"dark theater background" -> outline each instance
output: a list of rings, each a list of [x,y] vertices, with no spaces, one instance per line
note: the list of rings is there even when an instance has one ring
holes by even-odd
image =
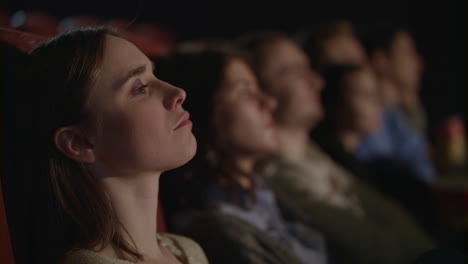
[[[449,116],[456,115],[464,115],[464,91],[465,87],[464,72],[465,49],[464,30],[464,0],[432,1],[408,1],[402,0],[380,1],[309,1],[299,0],[277,1],[255,0],[238,0],[220,1],[212,0],[190,1],[149,1],[145,0],[131,1],[95,1],[91,0],[71,1],[43,0],[39,1],[27,0],[6,0],[5,8],[10,15],[20,10],[45,12],[60,19],[70,16],[84,15],[97,17],[101,19],[125,19],[134,23],[152,23],[168,29],[180,41],[208,37],[222,37],[229,38],[248,31],[259,29],[276,29],[291,32],[322,19],[335,18],[346,18],[358,24],[371,24],[378,20],[392,20],[408,26],[412,31],[416,40],[417,46],[425,61],[425,71],[421,93],[424,105],[428,113],[431,139],[433,139],[438,124]]]
[[[244,33],[256,30],[279,30],[288,33],[293,33],[302,28],[325,19],[347,19],[357,26],[367,26],[380,21],[391,21],[405,25],[413,35],[418,49],[424,61],[424,74],[420,93],[428,120],[428,132],[427,136],[437,153],[441,131],[446,131],[445,123],[455,117],[464,125],[464,139],[468,138],[466,134],[466,72],[465,11],[465,0],[426,1],[396,0],[369,1],[307,0],[186,0],[68,0],[2,0],[0,4],[0,18],[3,25],[21,30],[22,17],[29,13],[40,13],[45,14],[59,24],[69,18],[80,16],[93,17],[100,21],[114,21],[115,23],[145,24],[155,25],[169,33],[174,43],[205,38],[219,38],[232,39]],[[468,202],[466,174],[466,165],[463,165],[462,184],[456,179],[455,184],[454,199],[464,198],[448,209],[448,218],[452,215],[463,218],[464,224],[468,224]],[[0,255],[0,263],[14,263],[1,261],[4,255]],[[6,220],[0,215],[1,221]],[[0,227],[6,224],[0,222]],[[0,207],[1,214],[4,209]]]

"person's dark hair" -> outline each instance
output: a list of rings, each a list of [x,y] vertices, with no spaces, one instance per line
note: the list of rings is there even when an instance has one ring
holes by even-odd
[[[255,74],[262,89],[266,89],[264,82],[262,79],[261,69],[264,67],[264,62],[266,55],[267,57],[266,50],[267,48],[281,40],[289,39],[288,35],[281,32],[273,31],[258,31],[254,32],[250,32],[237,38],[235,42],[236,47],[246,53],[249,59],[249,63]]]
[[[349,21],[341,19],[337,19],[333,20],[324,20],[299,30],[293,35],[293,39],[302,47],[310,59],[311,67],[319,71],[323,71],[326,67],[331,66],[329,60],[326,56],[325,49],[326,51],[326,41],[340,34],[353,34],[353,26]]]
[[[224,146],[220,146],[216,141],[218,132],[213,124],[215,102],[214,98],[221,88],[225,70],[228,64],[234,59],[247,60],[246,56],[228,44],[217,41],[215,42],[208,42],[188,43],[180,46],[168,54],[155,59],[155,76],[183,89],[189,95],[184,103],[184,109],[190,112],[190,117],[193,122],[193,133],[197,139],[197,152],[194,158],[185,165],[167,173],[173,175],[161,178],[163,186],[160,191],[166,212],[171,215],[170,211],[180,207],[191,208],[198,208],[203,207],[203,189],[208,184],[216,182],[221,183],[227,188],[227,192],[235,203],[238,199],[233,192],[239,185],[233,175],[241,172],[233,161],[231,154]],[[170,196],[180,201],[169,201],[174,202],[171,206],[165,205],[170,199],[166,198],[166,191],[172,192]],[[179,192],[179,194],[172,193]]]
[[[366,66],[358,65],[334,65],[327,68],[322,72],[322,78],[324,79],[325,85],[323,90],[321,94],[322,102],[323,107],[325,111],[325,115],[328,116],[332,115],[335,111],[339,110],[339,106],[345,103],[345,99],[347,95],[347,89],[348,87],[346,82],[348,77],[352,74],[361,71]]]
[[[33,185],[31,196],[36,227],[33,235],[39,262],[44,263],[54,263],[71,250],[78,248],[94,250],[111,245],[120,257],[136,259],[142,258],[134,246],[125,241],[121,230],[122,226],[117,218],[100,182],[89,172],[85,166],[67,157],[56,148],[54,142],[54,133],[61,127],[80,124],[94,115],[85,111],[89,90],[99,73],[103,58],[106,38],[109,35],[117,36],[116,32],[104,27],[74,30],[60,35],[40,44],[29,52],[29,64],[26,74],[28,98],[30,97],[32,122],[31,149],[34,166],[29,179]]]
[[[319,124],[312,134],[315,139],[319,140],[324,140],[328,137],[333,137],[335,132],[339,129],[339,125],[342,120],[337,119],[340,112],[346,104],[347,92],[348,92],[347,79],[350,75],[363,70],[363,65],[350,65],[336,65],[330,66],[324,70],[322,74],[325,84],[324,88],[321,93],[321,101],[325,113],[324,118]]]
[[[402,32],[409,32],[409,29],[403,24],[390,21],[382,21],[380,22],[376,22],[371,25],[363,26],[360,31],[360,38],[362,42],[367,54],[371,57],[373,51],[377,50],[381,50],[388,54],[391,52],[395,39],[398,34]]]

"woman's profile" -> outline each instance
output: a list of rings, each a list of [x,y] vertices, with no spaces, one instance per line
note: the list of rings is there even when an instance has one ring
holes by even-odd
[[[194,156],[196,149],[196,141],[192,133],[189,114],[182,106],[186,96],[185,92],[155,77],[152,62],[135,46],[108,29],[99,27],[81,29],[64,33],[35,47],[28,55],[29,64],[26,72],[25,101],[30,99],[32,132],[28,154],[34,169],[30,177],[35,191],[31,196],[33,201],[37,226],[33,235],[36,254],[34,262],[45,263],[207,263],[206,258],[198,245],[190,239],[174,235],[156,233],[156,221],[159,181],[162,172],[181,166]]]

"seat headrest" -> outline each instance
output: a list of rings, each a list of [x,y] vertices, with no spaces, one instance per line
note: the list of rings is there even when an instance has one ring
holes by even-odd
[[[26,53],[27,52],[40,43],[48,39],[47,37],[42,36],[29,33],[9,28],[0,27],[0,40],[18,48],[21,51]]]

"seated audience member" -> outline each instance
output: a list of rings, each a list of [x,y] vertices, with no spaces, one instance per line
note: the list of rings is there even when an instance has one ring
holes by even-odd
[[[169,227],[183,234],[188,234],[201,244],[211,263],[327,263],[327,259],[324,240],[320,234],[297,222],[287,222],[280,213],[275,196],[254,171],[256,162],[276,149],[277,143],[275,124],[271,114],[276,105],[275,101],[259,89],[256,78],[242,55],[224,44],[208,42],[204,44],[186,45],[157,60],[155,65],[164,79],[184,88],[190,97],[186,104],[194,124],[193,130],[198,142],[198,151],[194,159],[182,168],[171,173],[176,175],[167,176],[163,184],[162,200],[164,208],[168,208]],[[215,212],[216,219],[205,216],[211,212]],[[178,204],[174,198],[164,198],[174,196],[179,197]],[[181,190],[181,194],[176,194],[176,190]]]
[[[324,114],[319,100],[324,81],[311,69],[307,55],[288,37],[276,32],[264,32],[246,36],[239,40],[239,45],[251,54],[253,67],[258,77],[260,86],[278,101],[278,106],[274,113],[279,139],[279,150],[275,156],[266,161],[260,173],[277,196],[287,214],[293,219],[299,219],[313,228],[323,233],[330,247],[331,260],[335,263],[407,263],[434,246],[433,242],[419,227],[414,220],[400,205],[378,192],[361,180],[342,168],[328,157],[310,138],[310,134]]]
[[[380,130],[367,137],[356,150],[356,154],[359,159],[371,165],[379,164],[382,159],[405,172],[406,177],[413,177],[428,184],[434,180],[434,168],[427,158],[426,142],[420,134],[411,129],[401,114],[398,105],[402,105],[402,109],[414,109],[414,111],[403,111],[414,113],[410,116],[420,116],[420,123],[425,123],[421,109],[417,95],[417,88],[421,71],[421,63],[411,38],[406,31],[396,37],[397,30],[384,30],[384,32],[363,34],[366,45],[366,49],[361,43],[354,31],[351,22],[344,20],[332,20],[321,22],[302,30],[295,34],[295,39],[302,47],[311,60],[312,67],[320,72],[332,65],[361,64],[368,62],[366,50],[379,50],[375,52],[370,52],[372,65],[378,66],[380,92],[385,105],[384,112],[384,121]],[[401,95],[395,83],[400,83],[407,90],[403,104],[399,103]],[[390,43],[395,37],[395,52],[390,52]]]
[[[388,78],[382,81],[392,82],[394,91],[390,87],[388,96],[385,96],[388,104],[397,108],[403,115],[412,128],[425,136],[427,123],[425,113],[421,103],[419,93],[424,66],[422,58],[418,52],[415,42],[410,32],[405,27],[396,25],[378,26],[363,33],[362,40],[369,56],[371,65],[373,66],[380,79]]]
[[[318,127],[312,131],[313,138],[327,154],[337,162],[355,175],[371,183],[375,182],[375,178],[362,170],[367,170],[365,166],[359,166],[359,161],[354,157],[353,153],[364,136],[374,133],[382,126],[383,111],[378,92],[377,80],[374,73],[370,67],[365,65],[341,65],[339,66],[331,66],[327,69],[323,71],[322,76],[325,82],[324,88],[321,94],[321,101],[324,112],[324,118],[320,121]]]
[[[313,132],[314,139],[331,158],[353,174],[390,196],[399,200],[417,219],[427,232],[436,237],[440,237],[441,227],[439,215],[436,209],[430,189],[425,185],[408,176],[403,182],[395,182],[394,178],[401,178],[406,173],[383,162],[379,168],[369,168],[355,158],[353,154],[364,137],[377,131],[382,124],[383,114],[376,77],[373,71],[369,66],[359,65],[348,65],[346,66],[333,66],[323,72],[323,77],[325,81],[325,87],[322,93],[322,102],[325,113],[324,118]]]
[[[424,135],[425,119],[418,97],[418,89],[422,66],[421,60],[408,33],[398,28],[377,30],[363,35],[363,39],[370,58],[370,63],[376,73],[382,101],[384,105],[384,121],[380,130],[366,137],[355,151],[357,158],[371,166],[378,167],[383,162],[404,171],[407,178],[415,178],[423,184],[431,184],[435,179],[436,175],[433,165],[428,157],[427,143]],[[403,109],[411,109],[411,116],[417,117],[412,122]],[[405,178],[395,179],[395,182],[404,183]]]
[[[188,238],[175,235],[156,233],[156,219],[159,179],[162,172],[182,165],[192,158],[196,150],[196,142],[188,122],[188,113],[181,107],[186,95],[184,91],[160,80],[154,76],[151,61],[132,44],[105,28],[85,28],[62,34],[38,45],[29,54],[24,79],[27,85],[22,86],[17,100],[25,100],[30,106],[30,120],[22,120],[24,130],[29,129],[29,137],[25,137],[24,164],[31,168],[22,175],[24,183],[32,186],[29,196],[32,210],[29,221],[34,228],[31,232],[32,258],[28,263],[180,263],[207,263],[206,257],[198,245]]]
[[[294,38],[299,44],[310,58],[314,58],[311,61],[312,67],[319,72],[331,65],[356,64],[362,64],[367,62],[367,56],[363,47],[354,33],[353,25],[348,20],[326,20],[305,28],[299,31],[295,34]]]

